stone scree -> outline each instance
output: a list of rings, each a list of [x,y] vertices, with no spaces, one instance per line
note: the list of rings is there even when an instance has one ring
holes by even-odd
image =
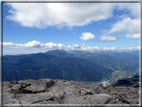
[[[96,105],[101,104],[105,105],[110,104],[122,104],[128,105],[135,104],[139,104],[139,88],[127,87],[109,87],[106,89],[104,89],[98,86],[90,85],[88,85],[84,84],[86,83],[69,80],[52,80],[48,78],[44,79],[36,80],[32,80],[10,81],[12,82],[3,81],[3,94],[2,92],[3,98],[3,105],[16,105],[23,106],[27,105],[30,106],[39,104],[40,105],[44,104],[48,105],[52,105],[58,104],[56,105],[67,104],[89,104]]]

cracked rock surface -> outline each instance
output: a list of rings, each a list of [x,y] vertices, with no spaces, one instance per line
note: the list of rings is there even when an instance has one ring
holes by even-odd
[[[39,105],[46,104],[72,104],[92,104],[96,105],[101,104],[129,104],[127,105],[135,104],[139,104],[139,88],[125,87],[109,87],[106,89],[93,85],[86,85],[85,83],[81,82],[74,81],[70,80],[54,80],[47,78],[46,79],[34,80],[29,80],[13,81],[9,82],[7,81],[3,81],[3,94],[2,92],[3,98],[3,105],[11,105],[11,104],[15,105],[24,106],[24,105],[33,106],[39,104]]]

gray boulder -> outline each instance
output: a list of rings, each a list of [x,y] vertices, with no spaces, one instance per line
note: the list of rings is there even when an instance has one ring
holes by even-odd
[[[10,89],[17,91],[15,90],[19,90],[20,87],[21,89],[21,84],[17,84],[15,85]]]
[[[54,98],[53,96],[53,100],[57,102],[61,102],[65,96],[64,95],[65,93],[62,89],[61,91],[55,92],[53,94]]]
[[[17,99],[19,99],[21,102],[21,104],[34,104],[40,102],[51,100],[53,99],[53,93],[51,92],[42,92],[44,93],[30,94],[18,94],[16,95]]]
[[[79,91],[81,95],[88,95],[86,94],[91,95],[95,93],[91,90],[83,88],[82,87],[80,91]]]
[[[46,87],[48,88],[52,86],[55,82],[52,80],[50,80],[50,81],[46,83]]]
[[[16,99],[15,95],[9,92],[4,92],[3,95],[3,103],[6,104],[20,104],[19,100]]]
[[[105,91],[104,89],[102,93],[104,93],[108,94],[112,96],[112,99],[107,103],[110,104],[138,104],[139,102],[139,88],[129,87],[124,87],[118,86],[120,87],[108,87]]]

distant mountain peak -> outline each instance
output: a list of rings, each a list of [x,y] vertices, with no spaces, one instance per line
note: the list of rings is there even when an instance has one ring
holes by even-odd
[[[68,52],[62,49],[55,49],[57,50],[53,50],[45,52],[45,54],[52,55],[54,55],[65,56],[67,53]]]

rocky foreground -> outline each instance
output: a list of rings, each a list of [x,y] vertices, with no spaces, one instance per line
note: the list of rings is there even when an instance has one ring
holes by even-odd
[[[35,80],[31,80],[11,81],[12,82],[4,81],[3,84],[3,102],[4,106],[11,105],[11,104],[16,105],[22,106],[29,105],[33,106],[39,104],[39,105],[46,104],[54,105],[57,104],[59,105],[64,104],[83,104],[81,105],[90,104],[95,105],[102,104],[106,104],[104,105],[111,104],[125,104],[129,105],[134,104],[139,104],[139,88],[127,87],[109,87],[106,89],[93,85],[88,85],[84,84],[86,83],[69,80],[52,80],[48,78],[46,79]]]

